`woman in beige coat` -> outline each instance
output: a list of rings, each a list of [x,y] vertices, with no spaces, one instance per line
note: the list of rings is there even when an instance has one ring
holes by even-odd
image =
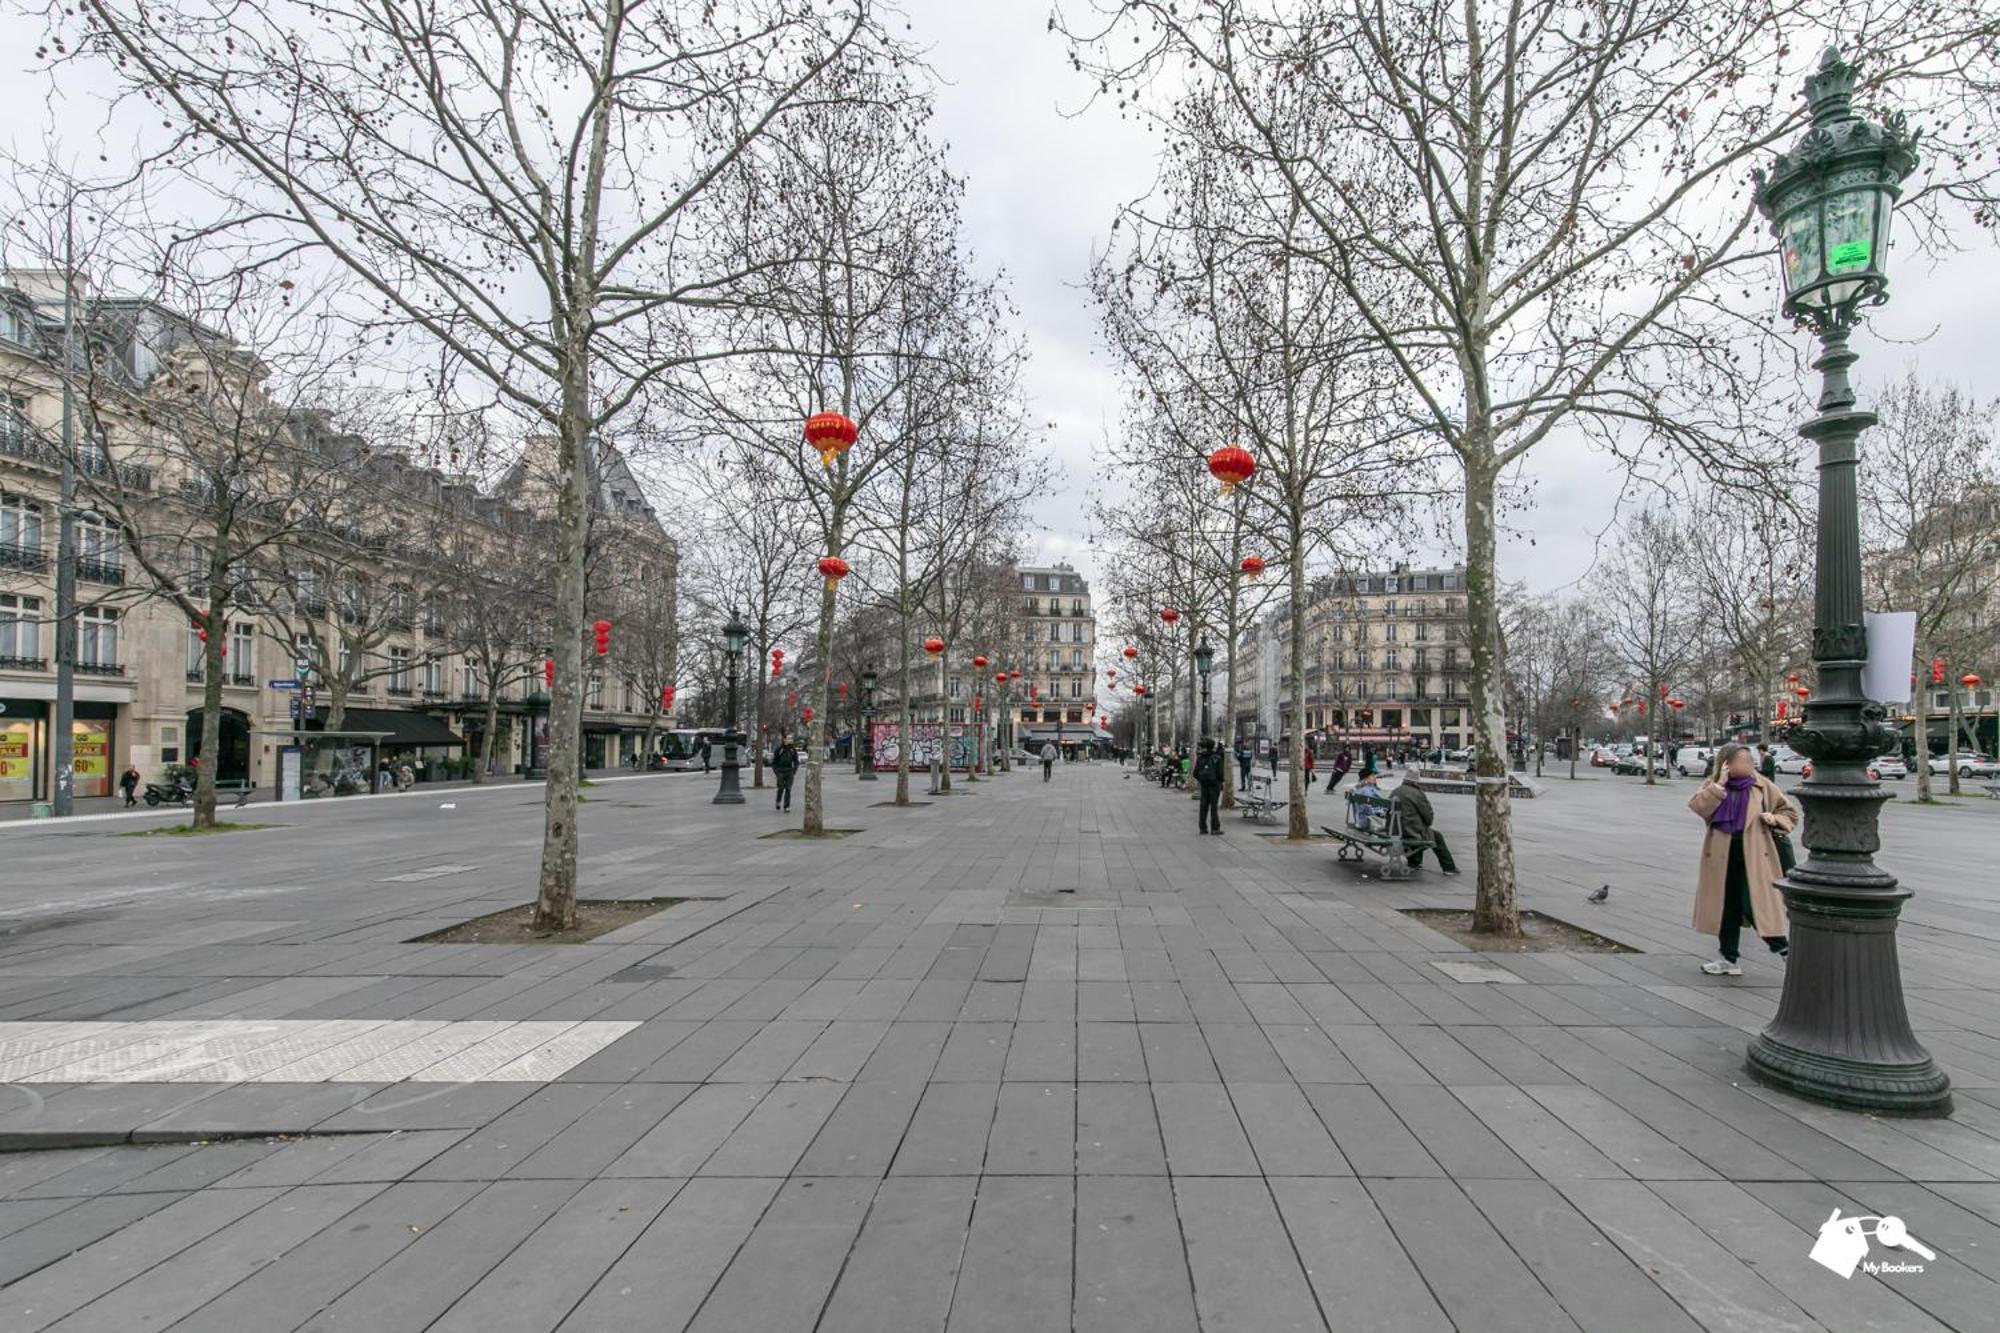
[[[1688,805],[1706,824],[1693,922],[1695,929],[1718,936],[1719,956],[1701,967],[1709,975],[1741,976],[1738,954],[1739,931],[1746,918],[1779,958],[1788,955],[1788,921],[1783,899],[1774,883],[1783,874],[1773,835],[1791,832],[1796,825],[1798,810],[1773,781],[1758,774],[1749,747],[1732,743],[1720,748],[1715,773],[1695,792]]]

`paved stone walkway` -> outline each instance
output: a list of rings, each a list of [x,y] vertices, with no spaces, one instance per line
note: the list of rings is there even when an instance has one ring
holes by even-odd
[[[1952,1120],[1889,1122],[1798,1104],[1743,1080],[1742,1048],[1774,1007],[1777,964],[1750,956],[1741,980],[1704,979],[1687,919],[1697,830],[1679,786],[1565,781],[1518,809],[1525,901],[1642,949],[1630,955],[1470,955],[1395,910],[1470,901],[1463,879],[1386,885],[1231,820],[1228,838],[1195,838],[1193,804],[1102,766],[1062,765],[1053,784],[1016,774],[908,811],[874,808],[893,788],[832,776],[833,824],[864,830],[839,843],[753,840],[781,826],[764,805],[711,807],[708,781],[674,776],[601,783],[584,808],[586,896],[698,899],[579,947],[408,944],[417,935],[530,897],[540,809],[525,789],[258,812],[288,827],[198,840],[117,837],[124,824],[0,831],[0,1023],[178,1023],[215,1041],[213,1024],[637,1024],[576,1063],[519,1080],[254,1081],[19,1083],[0,1089],[0,1145],[36,1149],[0,1157],[0,1326],[7,1329],[919,1331],[1413,1329],[1990,1329],[2000,1325],[2000,890],[1990,872],[1996,809],[1891,807],[1884,858],[1918,890],[1902,932],[1913,1019],[1959,1089]],[[1806,1257],[1833,1209],[1898,1217],[1937,1257],[1918,1272],[1837,1276]],[[1470,803],[1439,797],[1443,826],[1470,863]]]

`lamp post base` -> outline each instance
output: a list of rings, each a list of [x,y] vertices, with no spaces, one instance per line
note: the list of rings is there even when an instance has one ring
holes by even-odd
[[[720,768],[720,782],[718,790],[712,800],[712,804],[744,804],[745,800],[740,787],[740,741],[733,736],[725,740]]]
[[[1791,930],[1787,980],[1777,1016],[1747,1049],[1746,1069],[1757,1082],[1800,1097],[1849,1110],[1910,1117],[1944,1117],[1953,1109],[1948,1079],[1910,1029],[1901,983],[1895,934],[1904,893],[1821,895],[1802,885],[1780,881],[1788,902]]]

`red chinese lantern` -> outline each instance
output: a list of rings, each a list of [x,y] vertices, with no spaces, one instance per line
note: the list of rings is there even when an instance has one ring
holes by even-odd
[[[1607,705],[1607,713],[1614,718],[1618,715],[1619,709],[1617,705]]]
[[[1946,668],[1946,660],[1941,657],[1935,657],[1931,664],[1931,682],[1940,684],[1943,680]]]
[[[847,576],[850,571],[848,564],[840,556],[830,555],[819,560],[817,567],[824,580],[826,589],[831,592],[836,589],[839,581]]]
[[[1644,699],[1638,701],[1637,706],[1637,711],[1640,716],[1644,716],[1647,711],[1647,703]]]
[[[975,694],[973,698],[973,708],[976,714],[983,710],[983,696]]]
[[[858,427],[852,420],[837,412],[825,411],[809,416],[804,431],[806,442],[819,453],[824,467],[830,469],[838,458],[850,449],[858,438]]]
[[[848,682],[842,681],[837,683],[837,687],[839,696],[842,701],[846,701],[849,696]]]
[[[1180,612],[1172,607],[1167,607],[1160,610],[1159,617],[1162,622],[1169,626],[1175,625],[1181,618]]]
[[[973,668],[979,670],[986,668],[989,663],[989,659],[983,655],[975,655],[970,662]]]
[[[1777,704],[1777,716],[1780,721],[1787,720],[1789,706],[1788,701],[1780,700]]]
[[[663,711],[672,711],[677,689],[673,684],[663,686],[661,694],[661,706]]]
[[[1133,688],[1134,694],[1143,697],[1148,693],[1147,687],[1143,685],[1135,685]]]
[[[544,664],[545,684],[551,689],[553,685],[554,667],[553,658],[546,658]]]
[[[594,643],[594,650],[596,654],[601,656],[607,654],[610,644],[611,622],[604,619],[598,619],[593,623]]]
[[[1030,699],[1034,701],[1039,701],[1039,686],[1031,684],[1030,691]]]
[[[1810,697],[1811,690],[1806,686],[1800,685],[1792,692],[1802,701]]]
[[[1669,687],[1663,684],[1659,686],[1659,696],[1662,700],[1668,698],[1670,691]]]
[[[1678,697],[1671,697],[1666,701],[1670,706],[1677,711],[1682,710],[1685,706],[1685,701]]]
[[[1968,673],[1961,677],[1960,682],[1962,686],[1968,689],[1972,689],[1981,684],[1981,677],[1975,673]]]
[[[1787,685],[1795,687],[1799,684],[1800,680],[1798,673],[1794,672],[1787,675]]]
[[[1253,581],[1259,579],[1266,569],[1266,562],[1259,556],[1252,555],[1244,558],[1240,566],[1241,572],[1249,579]]]
[[[208,639],[208,631],[204,628],[197,631],[197,637],[199,641],[205,643]]]
[[[995,673],[994,682],[999,685],[1005,685],[1009,678],[1009,673],[1004,671]]]
[[[929,654],[934,657],[942,653],[946,646],[945,641],[941,638],[936,636],[926,637],[923,643],[924,650]]]
[[[788,692],[786,696],[786,704],[787,708],[797,707],[797,697],[796,692]]]
[[[1229,444],[1212,451],[1208,459],[1209,470],[1221,482],[1223,495],[1228,495],[1240,484],[1250,479],[1255,471],[1255,461],[1250,453],[1239,445]]]
[[[1134,646],[1128,645],[1122,649],[1122,656],[1128,660],[1135,660],[1139,655],[1139,650]]]
[[[803,722],[810,724],[813,720],[814,716],[814,711],[811,706],[807,706],[802,713]]]
[[[1116,667],[1106,667],[1106,673],[1107,679],[1115,680],[1118,673]]]

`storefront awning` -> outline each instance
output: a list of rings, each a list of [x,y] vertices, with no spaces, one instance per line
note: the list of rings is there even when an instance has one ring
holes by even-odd
[[[385,746],[461,747],[464,743],[441,719],[426,713],[400,709],[373,709],[349,707],[345,711],[343,729],[383,733],[381,743]]]
[[[581,720],[581,732],[592,734],[616,734],[628,729],[613,721],[586,717]]]

